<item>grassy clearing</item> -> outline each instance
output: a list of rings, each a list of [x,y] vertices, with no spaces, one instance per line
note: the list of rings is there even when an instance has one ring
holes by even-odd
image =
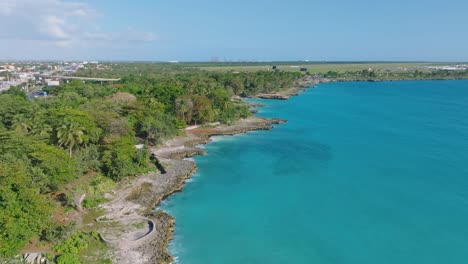
[[[108,247],[102,242],[97,232],[90,232],[76,231],[67,238],[54,246],[54,250],[58,255],[56,259],[57,264],[76,264],[87,263],[106,264],[111,263],[111,254]]]
[[[91,242],[90,240],[88,247],[80,252],[79,258],[82,263],[107,264],[111,264],[112,262],[112,257],[111,252],[107,246],[102,241],[98,240],[92,240]]]
[[[299,71],[300,68],[307,68],[310,73],[325,73],[329,71],[345,72],[348,71],[362,71],[371,68],[375,70],[397,69],[403,70],[406,68],[410,68],[442,64],[440,63],[428,63],[406,62],[390,62],[368,63],[309,63],[299,62],[282,65],[278,65],[274,62],[263,65],[228,65],[224,66],[215,64],[214,66],[206,65],[198,67],[200,69],[210,71],[228,71],[251,72],[266,70],[272,70],[272,66],[276,65],[278,70],[287,71]]]
[[[96,225],[97,224],[96,219],[104,214],[104,209],[100,208],[97,208],[89,210],[83,215],[82,224],[83,225],[81,229],[85,231],[90,231],[94,230],[94,225]]]
[[[78,207],[78,197],[85,195],[85,199],[82,201],[82,205],[86,210],[74,212],[80,214],[80,222],[76,227],[75,231],[71,235],[54,246],[55,251],[59,248],[66,248],[58,252],[62,257],[58,259],[58,263],[86,263],[107,264],[111,264],[111,253],[107,245],[103,243],[94,231],[99,223],[94,220],[103,214],[105,211],[97,206],[106,201],[104,194],[117,186],[114,181],[100,174],[94,173],[90,173],[69,185],[67,189],[67,196],[73,198],[76,207]],[[77,248],[71,248],[75,245],[84,245]],[[78,237],[76,234],[80,234]]]

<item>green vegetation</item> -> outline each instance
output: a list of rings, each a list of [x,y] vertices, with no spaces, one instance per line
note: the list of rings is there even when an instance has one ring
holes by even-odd
[[[252,72],[259,71],[266,71],[271,70],[273,65],[277,66],[277,70],[297,72],[301,68],[307,68],[308,71],[313,74],[322,74],[331,71],[343,72],[348,71],[359,71],[371,68],[380,70],[391,69],[400,69],[418,67],[422,67],[432,65],[436,65],[438,64],[411,62],[308,62],[300,61],[298,62],[280,62],[258,63],[236,63],[216,64],[203,64],[199,65],[199,69],[210,71],[219,71],[223,72],[230,71],[237,71],[241,72],[246,71]]]
[[[53,247],[58,254],[57,263],[78,263],[87,237],[82,233],[69,234],[75,229],[86,229],[65,219],[72,213],[79,214],[80,196],[86,194],[81,206],[93,214],[100,203],[105,202],[104,192],[112,188],[114,182],[154,169],[147,149],[135,148],[137,144],[156,144],[177,134],[180,129],[188,125],[212,122],[230,123],[238,119],[250,115],[248,107],[239,100],[232,99],[234,95],[246,96],[261,92],[269,92],[294,85],[301,73],[288,72],[222,73],[193,70],[175,70],[166,71],[148,70],[148,74],[139,77],[138,71],[131,71],[118,82],[105,85],[75,81],[56,87],[48,87],[48,98],[29,100],[23,92],[15,88],[0,94],[0,257],[12,257],[28,245],[53,245],[62,238],[67,241]],[[121,71],[128,70],[128,65],[122,67]]]
[[[38,194],[31,186],[31,173],[28,172],[28,164],[22,160],[15,161],[13,156],[7,155],[3,155],[0,165],[0,233],[1,237],[0,244],[0,254],[4,256],[11,256],[17,253],[27,242],[30,238],[46,229],[50,220],[48,219],[52,209],[45,197]]]
[[[83,254],[79,254],[85,251],[91,251],[91,253],[96,253],[96,251],[102,253],[103,245],[99,236],[96,232],[91,232],[87,233],[79,231],[77,231],[68,238],[62,241],[55,246],[54,250],[58,255],[56,259],[56,264],[73,264],[90,263],[88,258],[82,257]],[[104,258],[101,256],[98,261],[96,258],[92,258],[92,263],[103,264],[112,262],[108,259]],[[88,257],[92,254],[86,254]]]
[[[347,81],[356,80],[403,80],[436,79],[447,79],[468,78],[468,70],[454,70],[434,69],[435,66],[453,65],[453,63],[404,62],[311,62],[271,62],[267,63],[201,63],[197,64],[189,63],[180,65],[195,67],[202,70],[218,72],[246,72],[271,71],[274,64],[277,70],[288,72],[298,72],[302,68],[307,70],[306,74],[321,77]]]
[[[370,62],[329,62],[285,61],[274,61],[270,62],[185,62],[175,63],[153,62],[127,63],[103,63],[104,67],[100,66],[87,65],[87,68],[79,71],[76,76],[100,77],[117,78],[131,74],[142,76],[158,76],[162,74],[168,75],[182,73],[192,73],[201,71],[216,72],[249,72],[272,71],[272,66],[276,66],[278,71],[298,72],[300,68],[307,68],[311,74],[323,74],[329,71],[345,72],[346,71],[360,71],[368,69],[401,71],[410,70],[432,66],[440,66],[454,63],[447,63],[439,62],[435,63],[427,62],[380,62],[376,61]]]
[[[95,235],[84,233],[86,226],[77,226],[66,217],[82,208],[89,213],[82,216],[82,224],[87,225],[99,212],[98,205],[106,201],[103,194],[113,188],[117,181],[154,169],[155,160],[151,161],[147,148],[137,148],[136,144],[155,145],[176,135],[187,125],[204,124],[219,122],[227,124],[250,115],[249,108],[236,97],[275,92],[280,89],[294,86],[301,77],[323,77],[341,81],[354,80],[443,79],[468,78],[468,70],[449,71],[425,69],[426,64],[410,63],[372,63],[332,64],[306,63],[297,66],[308,68],[302,72],[292,63],[275,63],[278,70],[272,70],[269,63],[238,64],[234,63],[183,63],[179,64],[155,63],[139,63],[107,64],[99,69],[86,68],[76,74],[81,76],[120,77],[120,82],[105,84],[74,81],[58,87],[48,87],[49,97],[31,100],[19,89],[13,88],[0,94],[0,258],[14,256],[29,245],[47,245],[58,254],[57,263],[87,263],[82,254],[91,254],[90,247],[103,248]],[[143,190],[152,187],[144,184],[133,191],[128,199],[139,199]],[[103,261],[107,260],[95,258],[92,262]],[[81,204],[79,197],[85,197]]]
[[[77,73],[78,76],[105,77],[110,77],[115,78],[131,74],[147,76],[160,76],[162,75],[171,76],[183,73],[190,74],[202,72],[209,73],[238,73],[243,74],[248,73],[255,74],[259,72],[272,72],[275,65],[277,71],[292,73],[299,73],[301,68],[307,69],[302,73],[308,75],[331,78],[341,80],[402,80],[425,79],[445,79],[468,78],[468,70],[446,70],[433,68],[449,65],[455,66],[457,63],[443,62],[432,63],[430,62],[317,62],[295,61],[278,61],[276,62],[192,62],[170,63],[123,63],[119,64],[109,63],[104,63],[105,66],[91,66]],[[459,64],[468,64],[460,62]]]
[[[370,69],[372,68],[359,71],[346,71],[342,72],[334,71],[329,71],[321,75],[323,77],[341,81],[350,81],[354,80],[359,81],[367,80],[371,81],[392,80],[423,80],[446,79],[457,79],[468,78],[468,70],[410,70],[400,71],[382,70]]]

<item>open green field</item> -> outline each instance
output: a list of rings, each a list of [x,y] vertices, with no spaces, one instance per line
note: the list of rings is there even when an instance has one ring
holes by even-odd
[[[162,62],[106,62],[102,63],[105,67],[89,65],[77,72],[74,76],[89,77],[112,78],[120,78],[132,74],[143,76],[157,76],[166,74],[191,73],[203,71],[205,72],[230,73],[240,72],[249,73],[264,71],[272,71],[274,65],[280,72],[299,72],[301,68],[306,68],[309,74],[328,75],[325,77],[336,78],[354,78],[357,73],[365,71],[368,72],[375,72],[377,76],[361,76],[356,79],[367,78],[389,79],[393,73],[395,79],[406,78],[417,78],[406,74],[414,71],[429,73],[436,71],[436,69],[431,69],[427,66],[453,66],[468,63],[454,62],[387,62],[383,61],[343,62],[317,62],[295,61],[278,61],[276,62],[180,62],[176,63]],[[442,77],[446,75],[437,74],[431,76],[431,78]]]
[[[257,65],[251,65],[248,63],[227,63],[223,65],[220,63],[193,65],[190,66],[209,71],[250,71],[271,70],[273,65],[277,66],[277,69],[287,71],[297,71],[301,68],[307,68],[310,73],[325,73],[329,71],[343,72],[350,71],[359,71],[371,68],[374,70],[382,70],[399,71],[407,69],[418,69],[425,66],[446,65],[447,63],[412,62],[343,62],[321,63],[313,62],[309,63],[305,62],[273,62],[269,63],[254,63]]]

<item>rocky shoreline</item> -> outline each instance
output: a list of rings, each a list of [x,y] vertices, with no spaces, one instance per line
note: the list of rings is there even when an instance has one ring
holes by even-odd
[[[286,120],[265,118],[254,116],[239,120],[230,125],[219,125],[212,127],[193,127],[185,130],[185,135],[178,136],[150,149],[153,158],[157,160],[158,166],[163,173],[156,171],[144,174],[122,182],[117,189],[107,196],[111,201],[101,205],[106,214],[98,218],[109,225],[98,225],[98,231],[104,241],[113,249],[113,262],[121,264],[147,264],[151,263],[166,264],[172,263],[174,259],[168,252],[168,246],[173,237],[173,233],[175,229],[175,219],[166,212],[155,209],[164,199],[173,194],[182,191],[186,181],[196,172],[196,164],[192,161],[185,159],[197,155],[205,155],[205,150],[196,146],[209,143],[211,137],[221,135],[225,136],[234,135],[256,130],[271,130],[274,125],[285,123]],[[287,100],[291,96],[297,95],[308,87],[313,87],[317,84],[326,81],[321,79],[300,79],[297,86],[280,91],[281,96],[257,96],[256,98],[276,99]],[[132,227],[122,229],[120,234],[115,234],[115,225],[139,219],[151,224],[135,231]],[[112,242],[105,236],[109,234],[118,242]],[[128,235],[128,229],[134,232]],[[263,106],[258,104],[254,106]]]
[[[101,226],[98,231],[105,242],[110,241],[105,235],[120,238],[116,243],[107,243],[113,250],[115,263],[128,264],[138,264],[155,263],[168,264],[172,262],[173,258],[167,251],[168,245],[172,239],[175,226],[175,219],[164,211],[153,211],[166,197],[183,189],[186,180],[190,178],[196,171],[196,164],[192,161],[184,159],[196,155],[204,155],[204,150],[195,146],[209,143],[212,136],[223,135],[233,135],[255,130],[271,130],[275,124],[283,124],[286,120],[274,119],[269,119],[253,116],[236,122],[231,125],[221,125],[214,127],[190,129],[186,131],[186,135],[177,137],[167,141],[160,145],[151,149],[152,154],[164,168],[165,173],[151,172],[123,182],[110,196],[111,201],[102,205],[106,214],[99,218],[115,224]],[[144,226],[143,231],[151,230],[136,239],[126,239],[132,234],[115,234],[115,225],[135,219],[149,219],[153,226],[149,229]]]
[[[314,88],[317,84],[321,83],[330,82],[330,80],[325,78],[315,77],[310,76],[299,79],[297,82],[297,85],[293,87],[283,89],[277,92],[273,93],[262,93],[249,97],[252,98],[268,99],[279,100],[288,100],[292,96],[296,96],[306,89],[311,87]]]
[[[166,212],[159,210],[154,210],[164,199],[175,193],[182,191],[186,181],[196,172],[196,164],[192,161],[184,159],[197,155],[205,155],[205,150],[196,146],[209,143],[212,136],[225,135],[233,135],[255,130],[271,130],[274,125],[285,123],[285,120],[264,118],[254,116],[237,121],[230,125],[220,125],[213,127],[198,127],[185,131],[185,135],[176,137],[150,149],[152,154],[166,173],[151,172],[128,180],[122,183],[109,197],[111,201],[102,205],[106,213],[102,218],[110,219],[116,222],[124,222],[135,219],[149,220],[152,226],[149,232],[136,239],[122,239],[117,243],[108,243],[113,252],[113,263],[126,264],[147,264],[151,263],[168,264],[173,262],[174,258],[168,253],[168,246],[173,237],[176,220]],[[308,87],[314,87],[316,84],[340,80],[318,79],[305,79],[299,81],[298,86],[286,89],[274,94],[262,94],[252,97],[257,98],[287,100],[291,96],[297,95]],[[108,227],[97,227],[104,242],[109,240],[103,235]],[[252,107],[263,106],[255,103]]]

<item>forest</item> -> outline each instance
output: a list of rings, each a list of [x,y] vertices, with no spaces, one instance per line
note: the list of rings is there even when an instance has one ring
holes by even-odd
[[[184,126],[218,121],[227,124],[251,114],[246,104],[236,97],[276,91],[281,88],[294,86],[301,73],[271,71],[244,73],[221,73],[185,70],[180,72],[143,74],[136,71],[127,73],[119,82],[106,84],[74,81],[55,87],[44,87],[49,96],[30,100],[20,88],[13,88],[0,94],[0,257],[8,257],[16,255],[30,243],[46,243],[55,244],[66,239],[70,232],[61,219],[66,212],[77,210],[78,206],[67,190],[82,178],[90,179],[92,187],[105,180],[115,182],[155,169],[151,164],[148,148],[136,148],[137,144],[154,145],[183,132]],[[85,206],[99,203],[99,199],[85,201]],[[59,254],[66,251],[54,250]]]

